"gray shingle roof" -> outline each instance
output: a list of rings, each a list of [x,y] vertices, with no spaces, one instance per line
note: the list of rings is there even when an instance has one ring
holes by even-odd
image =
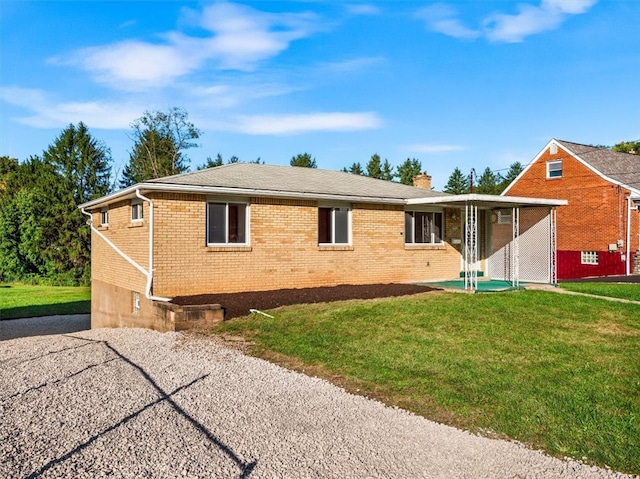
[[[558,143],[581,159],[602,174],[624,185],[640,190],[640,155],[616,152],[609,149],[579,144],[560,140],[556,140]]]
[[[443,193],[343,172],[311,168],[242,163],[235,163],[226,165],[148,181],[145,183],[247,189],[252,189],[269,192],[315,195],[332,195],[346,197],[404,199],[446,195]]]

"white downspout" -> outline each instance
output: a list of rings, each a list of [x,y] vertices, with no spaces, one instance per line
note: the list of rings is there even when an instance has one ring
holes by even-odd
[[[154,213],[153,202],[148,198],[142,195],[138,188],[135,191],[137,197],[144,201],[148,202],[150,206],[149,211],[149,243],[148,247],[149,253],[148,263],[147,282],[145,293],[145,295],[148,299],[153,300],[166,302],[171,301],[171,298],[158,297],[151,295],[151,291],[153,282],[153,245],[154,223]]]
[[[92,231],[98,235],[102,239],[117,253],[124,259],[139,271],[147,277],[147,281],[145,295],[148,299],[159,301],[167,302],[171,300],[171,298],[165,298],[153,296],[150,293],[153,275],[150,267],[148,271],[127,255],[119,248],[115,244],[93,225],[93,215],[89,213],[83,208],[81,208],[81,212],[90,218],[87,223]]]
[[[627,226],[626,249],[626,276],[630,276],[630,249],[631,227],[631,198],[627,197]]]

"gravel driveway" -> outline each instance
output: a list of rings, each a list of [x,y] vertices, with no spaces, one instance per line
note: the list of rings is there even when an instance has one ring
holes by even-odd
[[[270,478],[608,478],[628,476],[574,462],[559,460],[510,442],[482,438],[435,423],[369,399],[349,394],[323,380],[308,377],[219,346],[206,339],[185,339],[180,333],[160,333],[137,329],[102,329],[44,336],[32,336],[0,341],[0,478],[40,477],[195,478],[233,477]],[[4,333],[13,326],[3,323]]]

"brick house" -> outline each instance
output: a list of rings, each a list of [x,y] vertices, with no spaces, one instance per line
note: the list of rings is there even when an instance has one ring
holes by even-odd
[[[606,148],[601,148],[552,139],[524,170],[505,190],[503,196],[554,197],[568,200],[568,206],[560,209],[557,214],[557,263],[558,279],[619,275],[634,273],[639,274],[638,258],[640,247],[639,225],[640,215],[637,205],[640,198],[640,155],[614,152]]]
[[[315,169],[238,163],[144,182],[81,205],[81,209],[89,218],[92,234],[92,327],[117,326],[140,326],[163,330],[185,328],[220,319],[221,312],[214,308],[182,310],[169,301],[176,296],[357,284],[428,281],[457,278],[465,267],[464,253],[468,248],[464,230],[465,218],[462,213],[466,205],[473,203],[477,213],[473,218],[489,218],[494,208],[529,204],[521,199],[468,195],[463,198],[431,190],[430,176],[424,174],[417,177],[416,187],[340,172]],[[561,203],[536,199],[529,202],[546,212]],[[486,256],[483,248],[472,260],[480,268]]]

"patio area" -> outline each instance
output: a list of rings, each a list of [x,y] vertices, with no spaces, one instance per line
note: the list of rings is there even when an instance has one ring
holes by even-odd
[[[526,289],[526,283],[520,282],[518,287],[514,287],[511,281],[507,281],[494,279],[478,279],[475,291],[479,293],[490,292],[496,292]],[[441,281],[437,282],[419,283],[422,285],[440,288],[458,290],[465,290],[465,282],[464,278],[457,280]]]

